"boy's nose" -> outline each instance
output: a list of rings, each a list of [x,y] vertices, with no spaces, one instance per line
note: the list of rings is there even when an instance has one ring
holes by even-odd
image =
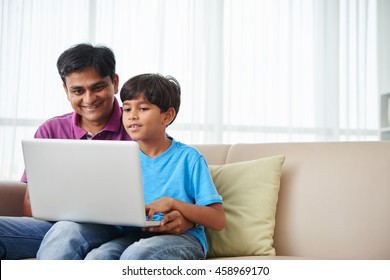
[[[133,111],[130,115],[130,119],[135,120],[133,119],[138,119],[138,115],[134,112]]]

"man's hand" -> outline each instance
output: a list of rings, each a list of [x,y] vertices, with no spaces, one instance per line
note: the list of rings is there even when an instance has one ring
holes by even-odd
[[[147,231],[156,233],[160,233],[171,234],[176,235],[181,234],[192,228],[195,224],[191,222],[184,218],[184,217],[179,211],[175,210],[172,211],[168,213],[166,213],[161,222],[161,226],[157,227],[149,227],[145,229]]]

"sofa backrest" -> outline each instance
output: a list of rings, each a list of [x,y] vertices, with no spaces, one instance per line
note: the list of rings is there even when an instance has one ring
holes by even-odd
[[[222,164],[255,159],[283,154],[286,158],[284,163],[277,207],[274,243],[277,255],[327,259],[390,259],[390,141],[383,142],[340,142],[306,143],[248,144],[220,145],[195,145],[204,155],[209,164]]]

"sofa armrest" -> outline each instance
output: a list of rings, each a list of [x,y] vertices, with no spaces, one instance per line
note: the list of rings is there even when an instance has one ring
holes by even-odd
[[[23,202],[27,184],[22,182],[16,181],[0,181],[0,216],[23,216]]]

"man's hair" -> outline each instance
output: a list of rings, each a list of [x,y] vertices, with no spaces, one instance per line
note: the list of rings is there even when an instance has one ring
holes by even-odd
[[[113,51],[109,48],[104,46],[93,46],[87,43],[75,45],[64,51],[59,57],[57,61],[57,67],[60,77],[65,84],[65,77],[69,74],[76,71],[80,72],[84,70],[89,67],[93,67],[99,74],[103,78],[109,76],[113,82],[114,81],[115,75],[115,67],[116,63],[115,58]]]
[[[164,76],[160,74],[143,74],[132,77],[128,80],[123,86],[120,92],[120,97],[123,102],[127,100],[131,100],[137,98],[141,94],[143,94],[146,100],[152,104],[156,105],[160,108],[161,112],[166,112],[171,107],[173,107],[176,113],[175,117],[170,124],[173,122],[176,117],[180,107],[181,97],[181,90],[179,82],[175,78],[171,76]]]

